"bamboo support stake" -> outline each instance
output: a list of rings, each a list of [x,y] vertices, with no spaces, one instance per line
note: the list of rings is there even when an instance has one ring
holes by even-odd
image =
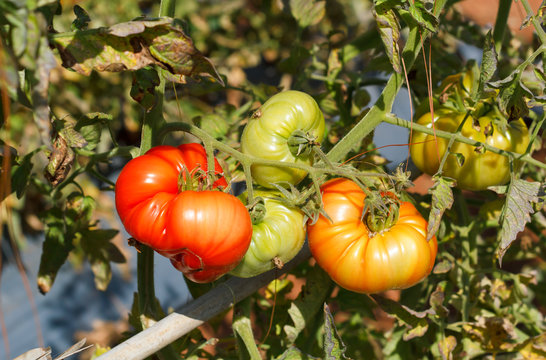
[[[310,251],[306,243],[303,248],[297,256],[280,270],[271,270],[255,277],[246,279],[234,277],[219,285],[200,297],[192,301],[154,324],[150,327],[137,334],[100,356],[95,360],[141,360],[153,354],[191,331],[232,306],[280,276],[288,272],[310,257]]]

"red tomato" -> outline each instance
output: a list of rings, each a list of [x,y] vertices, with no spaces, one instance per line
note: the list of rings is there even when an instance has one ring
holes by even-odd
[[[308,226],[308,239],[311,252],[316,261],[330,276],[334,281],[344,288],[361,293],[375,293],[391,289],[402,289],[412,286],[427,277],[433,267],[437,251],[437,241],[435,237],[426,242],[427,222],[410,202],[401,202],[398,221],[391,227],[374,234],[362,220],[362,216],[365,194],[357,184],[348,179],[338,178],[327,182],[321,188],[323,192],[322,198],[324,209],[332,221],[321,215],[316,223]]]
[[[167,222],[166,231],[169,246],[172,250],[159,252],[170,258],[173,265],[190,279],[196,282],[209,282],[232,270],[242,260],[250,245],[252,236],[252,224],[248,211],[242,202],[232,195],[217,191],[184,191],[177,196],[172,203],[170,210],[174,217],[173,221]]]
[[[180,262],[182,253],[191,253],[195,259],[199,260],[200,267],[195,266],[194,262],[185,261],[190,264],[187,276],[204,282],[213,280],[235,267],[244,255],[250,243],[252,229],[250,217],[241,201],[231,195],[218,191],[180,191],[180,181],[186,177],[186,169],[191,173],[197,169],[207,170],[207,160],[204,148],[198,144],[185,144],[178,147],[166,146],[154,147],[145,154],[130,161],[122,170],[116,183],[115,198],[117,211],[127,232],[138,241],[152,248],[162,254]],[[227,187],[227,181],[222,177],[214,183],[213,187]],[[221,166],[215,160],[215,172],[220,175],[223,171]],[[233,234],[228,239],[224,238],[225,234]]]

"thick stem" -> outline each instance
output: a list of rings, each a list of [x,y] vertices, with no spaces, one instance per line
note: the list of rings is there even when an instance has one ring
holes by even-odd
[[[138,308],[141,315],[157,319],[160,313],[155,295],[154,274],[154,251],[147,246],[143,246],[137,256],[137,270]],[[154,107],[144,114],[141,135],[140,155],[144,154],[152,147],[161,144],[160,131],[164,125],[165,121],[163,115],[163,105],[165,86],[165,80],[161,79],[160,85],[155,88],[157,102]],[[174,16],[174,0],[162,0],[161,3],[159,16]],[[161,359],[176,359],[177,355],[172,348],[168,347],[160,353]]]
[[[495,24],[493,33],[493,37],[497,54],[499,54],[502,47],[502,44],[506,30],[507,26],[507,22],[511,6],[512,0],[500,0]]]
[[[356,143],[360,142],[364,138],[383,121],[387,114],[391,112],[395,97],[404,82],[404,74],[393,73],[389,79],[384,89],[379,98],[374,105],[351,131],[330,150],[327,155],[328,159],[333,162],[339,161],[345,157]],[[420,33],[418,27],[414,27],[410,32],[403,53],[405,63],[408,69],[411,68],[418,55],[420,49],[422,45],[420,41]]]

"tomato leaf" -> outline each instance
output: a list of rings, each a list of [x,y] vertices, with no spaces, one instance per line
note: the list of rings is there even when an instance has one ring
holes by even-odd
[[[516,238],[518,233],[524,230],[525,226],[531,219],[530,215],[534,212],[533,204],[540,201],[539,197],[544,195],[544,185],[537,182],[530,182],[520,179],[513,179],[508,187],[507,198],[501,214],[500,223],[502,227],[499,233],[500,243],[497,251],[497,255],[499,259],[499,263],[502,267],[502,258],[507,250]]]
[[[454,201],[453,193],[451,188],[455,186],[455,182],[451,179],[438,176],[434,176],[434,186],[428,191],[432,196],[431,210],[428,221],[427,232],[427,241],[431,239],[439,229],[442,216],[447,209],[450,209]]]
[[[100,290],[105,290],[110,282],[112,276],[110,262],[113,259],[119,260],[120,258],[124,259],[123,255],[119,251],[110,241],[113,237],[117,235],[118,231],[111,229],[97,229],[91,230],[87,229],[81,232],[81,245],[84,250],[89,261],[94,275],[95,287]]]
[[[251,306],[250,298],[246,298],[235,305],[234,312],[234,316],[232,326],[237,342],[237,350],[241,359],[260,359],[261,356],[256,343],[253,332],[250,318]]]
[[[46,215],[45,223],[46,227],[45,236],[38,274],[38,288],[42,294],[49,292],[59,270],[66,260],[69,253],[74,247],[72,242],[73,236],[67,232],[63,219],[65,214],[58,208],[52,208]]]
[[[32,160],[35,154],[42,150],[41,148],[37,148],[24,156],[17,165],[13,166],[12,171],[11,183],[14,191],[15,191],[17,198],[21,199],[27,189],[33,167]]]
[[[326,297],[329,293],[332,282],[328,275],[319,266],[315,266],[307,275],[306,285],[303,287],[302,292],[298,299],[291,303],[288,313],[295,326],[285,325],[283,329],[289,344],[293,344],[302,330],[307,326],[310,321],[314,321],[317,313],[323,304]]]
[[[433,315],[434,311],[430,309],[420,312],[415,311],[390,299],[377,295],[373,295],[371,296],[384,311],[394,316],[407,325],[407,329],[402,338],[406,341],[416,337],[421,337],[427,332],[428,326],[427,315]]]
[[[156,70],[150,67],[145,67],[132,73],[133,77],[132,86],[130,92],[130,96],[137,102],[148,112],[157,102],[157,95],[155,89],[161,82]]]
[[[180,77],[182,83],[185,76],[204,76],[211,77],[223,85],[223,81],[210,61],[195,48],[192,40],[183,31],[176,20],[165,17],[157,19],[141,19],[117,24],[108,28],[100,28],[61,34],[56,34],[52,39],[53,43],[59,52],[64,66],[84,75],[90,75],[91,71],[114,71],[137,70],[154,64]]]
[[[68,144],[64,136],[60,133],[58,133],[53,143],[53,148],[48,157],[49,161],[45,169],[44,174],[45,176],[52,186],[56,186],[64,180],[68,174],[72,166],[73,161],[75,157],[74,152]]]
[[[492,31],[489,30],[485,38],[481,65],[478,86],[473,88],[471,96],[474,101],[478,101],[481,97],[483,93],[486,83],[490,81],[497,69],[498,65],[498,56],[496,52],[495,43],[492,35]]]
[[[425,8],[425,4],[421,1],[408,1],[409,9],[409,13],[412,19],[416,22],[422,27],[428,30],[434,34],[437,30],[439,22],[437,17]]]
[[[444,306],[445,294],[445,290],[446,284],[445,282],[438,285],[435,290],[431,295],[429,301],[431,308],[437,316],[443,318],[447,317],[449,313],[449,309]]]
[[[401,62],[398,42],[400,39],[400,25],[394,11],[390,8],[386,6],[380,6],[376,4],[374,8],[374,15],[381,38],[386,50],[387,55],[395,72],[400,73],[402,72]]]
[[[521,73],[516,70],[503,79],[495,82],[490,82],[489,86],[499,90],[498,101],[500,110],[508,115],[509,120],[517,119],[527,115],[529,111],[525,98],[533,99],[533,93],[525,86],[521,80]]]
[[[290,9],[293,17],[297,20],[298,24],[301,28],[305,28],[311,25],[316,25],[321,21],[325,14],[325,7],[326,1],[306,0],[290,0]]]
[[[514,325],[506,318],[494,316],[488,317],[480,315],[476,317],[477,321],[470,323],[466,323],[462,326],[465,331],[471,338],[476,340],[483,346],[494,351],[502,349],[506,350],[507,346],[511,345],[509,341],[517,338],[517,337]]]
[[[341,338],[338,332],[332,315],[327,304],[325,303],[323,308],[324,310],[324,332],[325,330],[323,347],[324,353],[324,360],[336,360],[341,359],[342,356],[345,359],[350,359],[345,355],[346,347]]]
[[[318,360],[319,358],[314,357],[304,353],[300,351],[300,350],[293,346],[291,346],[279,356],[276,360],[309,360],[316,359]]]
[[[91,19],[89,15],[81,6],[77,5],[75,5],[73,11],[74,9],[74,14],[76,15],[76,19],[72,22],[71,26],[72,30],[86,30]]]
[[[455,348],[457,344],[457,340],[454,336],[450,335],[442,339],[438,342],[438,345],[439,351],[442,357],[442,360],[449,360],[453,359],[453,357],[452,353]]]

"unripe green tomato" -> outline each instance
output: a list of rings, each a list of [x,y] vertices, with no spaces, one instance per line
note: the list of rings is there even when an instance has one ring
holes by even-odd
[[[253,226],[252,240],[250,246],[243,259],[235,269],[231,271],[232,275],[245,278],[255,276],[274,268],[275,266],[280,267],[295,257],[302,247],[304,243],[306,234],[305,226],[304,215],[298,208],[288,206],[277,199],[282,196],[279,193],[270,191],[256,191],[255,196],[260,197],[264,200],[265,210],[265,214],[262,219],[258,219]],[[245,192],[242,197],[247,197]]]
[[[474,146],[455,141],[444,165],[442,175],[455,179],[459,188],[477,191],[486,189],[491,186],[506,184],[510,178],[509,159],[504,156],[487,151],[480,153]],[[503,150],[523,154],[529,143],[529,135],[527,127],[522,119],[515,120],[509,122],[505,132],[501,132],[494,120],[495,114],[491,113],[478,119],[480,130],[474,128],[472,119],[468,117],[461,131],[463,136]],[[435,140],[433,135],[429,135],[421,132],[414,132],[411,141],[410,149],[412,160],[419,169],[425,173],[433,175],[438,171],[439,163],[447,148],[449,140],[439,137]],[[465,114],[444,108],[440,108],[434,112],[436,129],[455,133]],[[432,129],[431,114],[427,113],[418,119],[416,123]],[[460,154],[463,156],[458,158],[453,154]]]
[[[324,116],[315,100],[309,95],[299,91],[291,90],[275,94],[257,110],[245,127],[241,139],[241,149],[243,153],[256,157],[271,160],[312,165],[314,156],[312,152],[306,151],[298,155],[294,153],[294,149],[288,145],[290,138],[297,134],[306,134],[313,138],[319,143],[323,140],[325,133],[325,127]],[[259,184],[268,188],[273,188],[272,183],[287,182],[291,184],[298,184],[308,173],[302,169],[254,164],[251,169],[253,179]]]

